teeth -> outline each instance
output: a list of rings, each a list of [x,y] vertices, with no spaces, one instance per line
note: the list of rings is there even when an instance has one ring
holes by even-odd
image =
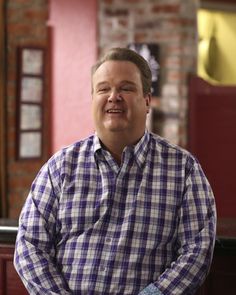
[[[108,110],[108,113],[122,113],[122,110],[115,109],[113,110]]]

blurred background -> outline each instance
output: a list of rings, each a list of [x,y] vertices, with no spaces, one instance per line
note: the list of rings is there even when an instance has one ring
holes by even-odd
[[[16,224],[21,209],[33,180],[41,166],[59,149],[91,134],[94,130],[90,109],[91,97],[90,68],[99,56],[112,47],[129,47],[140,52],[149,62],[153,72],[153,89],[152,110],[147,121],[147,128],[172,142],[190,150],[199,160],[214,190],[218,214],[218,235],[220,243],[227,240],[235,247],[236,231],[236,61],[236,1],[232,0],[93,0],[84,1],[80,0],[0,0],[0,218],[3,224]],[[225,275],[226,285],[230,287],[224,294],[236,294],[236,288],[232,287],[236,275],[235,271],[230,270],[230,275],[221,274],[220,278]],[[219,287],[208,280],[208,290],[201,294],[216,294]],[[229,263],[226,268],[229,273]]]

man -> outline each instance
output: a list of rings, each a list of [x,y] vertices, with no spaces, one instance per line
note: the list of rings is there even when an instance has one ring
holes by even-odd
[[[135,52],[124,48],[116,48],[110,50],[92,69],[92,111],[97,133],[66,148],[52,157],[42,168],[34,182],[21,214],[14,261],[17,270],[30,294],[84,294],[88,295],[145,294],[193,294],[203,281],[210,266],[214,244],[216,220],[214,198],[208,182],[197,160],[186,151],[145,130],[146,117],[150,107],[151,72],[145,60]]]

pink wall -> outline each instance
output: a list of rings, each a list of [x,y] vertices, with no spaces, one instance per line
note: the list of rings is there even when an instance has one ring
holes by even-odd
[[[51,51],[52,81],[51,80],[52,89],[52,153],[64,146],[72,143],[90,134],[94,131],[91,116],[90,69],[96,58],[96,50],[97,46],[96,41],[97,13],[96,0],[89,0],[85,1],[79,0],[50,0],[50,16],[49,25],[51,29]]]

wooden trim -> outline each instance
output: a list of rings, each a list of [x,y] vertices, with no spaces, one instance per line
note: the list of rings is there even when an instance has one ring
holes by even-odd
[[[236,3],[236,1],[234,0],[200,0],[201,3],[208,3],[219,4],[223,5],[224,4],[231,4],[235,5]]]
[[[7,217],[7,208],[6,185],[6,109],[5,88],[6,84],[5,67],[5,47],[6,49],[5,42],[5,0],[0,0],[0,61],[1,59],[0,68],[0,217]]]
[[[229,12],[235,12],[236,10],[236,1],[234,0],[201,0],[200,3],[200,8],[204,9],[213,10]]]
[[[16,271],[13,264],[14,256],[14,244],[1,244],[0,242],[0,295],[6,295],[4,294],[13,295],[13,294],[24,295],[29,294],[25,288]]]

